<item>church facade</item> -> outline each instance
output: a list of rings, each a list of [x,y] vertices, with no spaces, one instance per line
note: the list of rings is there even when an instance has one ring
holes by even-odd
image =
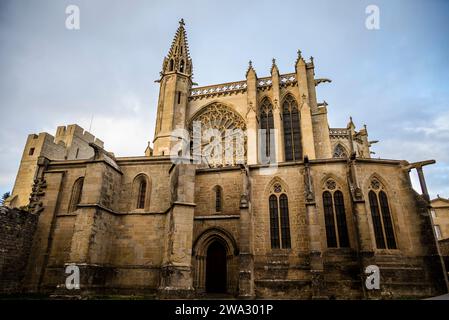
[[[73,294],[125,293],[130,294],[153,294],[157,297],[201,297],[213,293],[223,293],[243,298],[347,299],[421,297],[437,295],[447,291],[445,270],[441,262],[429,212],[429,201],[421,168],[430,162],[410,163],[404,160],[372,159],[366,126],[357,131],[352,119],[344,128],[329,128],[326,103],[317,102],[316,87],[331,80],[316,78],[313,58],[306,62],[299,51],[292,73],[280,74],[274,59],[269,77],[259,78],[250,62],[245,80],[199,87],[192,80],[192,61],[189,54],[185,26],[181,21],[168,54],[163,61],[153,147],[148,146],[144,156],[117,157],[103,149],[103,142],[76,125],[59,127],[55,137],[45,133],[29,136],[13,192],[7,203],[11,206],[25,206],[40,217],[23,285],[24,291]],[[67,265],[77,265],[80,271],[80,290],[64,290]],[[379,267],[380,285],[378,289],[367,288],[367,266]],[[409,173],[416,168],[421,178],[422,194],[413,191]]]

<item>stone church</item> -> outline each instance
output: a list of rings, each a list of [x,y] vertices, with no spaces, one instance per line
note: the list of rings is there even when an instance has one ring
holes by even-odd
[[[315,77],[314,59],[305,60],[299,51],[291,73],[281,75],[274,59],[269,76],[259,77],[250,61],[244,80],[200,87],[192,81],[193,66],[189,51],[184,22],[181,20],[157,81],[160,87],[154,139],[142,156],[118,157],[104,149],[103,142],[77,125],[58,127],[55,137],[45,132],[28,136],[13,192],[7,203],[10,207],[23,207],[40,217],[22,285],[24,292],[79,294],[147,294],[156,297],[203,297],[215,293],[243,298],[350,299],[425,297],[447,292],[447,280],[429,214],[429,200],[422,167],[435,161],[411,163],[404,160],[372,159],[366,126],[357,130],[352,120],[344,127],[329,128],[326,102],[317,101],[316,87],[331,80]],[[70,264],[80,268],[80,290],[65,290],[66,268]],[[380,288],[369,290],[366,285],[366,267],[376,265],[380,274]],[[413,190],[409,174],[415,168],[419,173],[422,194]],[[229,132],[243,132],[242,140],[229,139]]]

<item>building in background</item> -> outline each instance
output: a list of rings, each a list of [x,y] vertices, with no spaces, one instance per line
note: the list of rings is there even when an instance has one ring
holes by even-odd
[[[431,211],[435,232],[438,240],[441,240],[449,238],[449,199],[443,198],[439,196],[431,201],[431,207],[432,205]]]

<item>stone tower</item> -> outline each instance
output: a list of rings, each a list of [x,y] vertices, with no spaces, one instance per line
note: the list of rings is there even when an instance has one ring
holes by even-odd
[[[154,147],[153,155],[169,155],[171,146],[177,142],[169,140],[174,129],[185,129],[186,116],[188,104],[188,98],[192,83],[192,61],[189,55],[186,33],[183,19],[181,19],[171,47],[163,62],[160,81],[159,79],[160,87],[155,132]]]

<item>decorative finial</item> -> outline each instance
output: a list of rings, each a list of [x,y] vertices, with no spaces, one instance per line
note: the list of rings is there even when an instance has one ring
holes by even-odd
[[[297,52],[298,56],[298,59],[301,59],[302,57],[302,53],[300,49],[299,48]]]
[[[184,20],[182,17],[180,21],[179,20],[179,25],[182,26],[186,25],[185,24]]]
[[[274,57],[272,60],[272,64],[275,65],[276,64],[276,60]]]
[[[252,62],[250,59],[249,62],[248,68],[246,72],[246,77],[248,77],[248,76],[251,71],[255,73],[255,70],[253,69]]]
[[[311,63],[313,63],[314,59],[314,57],[312,55],[310,58]]]

